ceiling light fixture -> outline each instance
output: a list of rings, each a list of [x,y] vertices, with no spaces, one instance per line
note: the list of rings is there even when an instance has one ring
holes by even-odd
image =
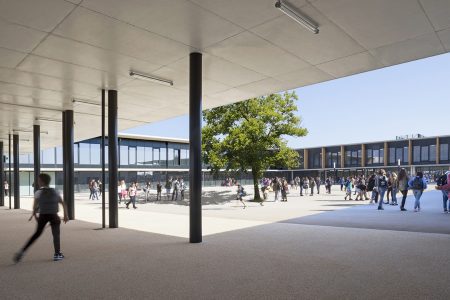
[[[79,99],[75,99],[75,98],[71,101],[74,103],[80,103],[84,104],[97,106],[101,106],[101,104],[99,103],[94,102],[87,100]]]
[[[132,78],[148,81],[168,86],[173,86],[173,81],[166,79],[161,78],[151,75],[139,73],[134,71],[130,71],[129,74]]]
[[[38,118],[40,117],[34,119],[37,121],[41,121],[56,122],[62,122],[62,121],[58,119],[46,118]]]
[[[294,8],[288,4],[284,1],[279,0],[275,3],[275,7],[307,29],[315,34],[319,34],[319,29],[317,24],[314,23],[314,22],[304,15],[298,10]]]
[[[23,132],[24,133],[32,133],[33,131],[34,130],[26,129],[13,129],[13,133]],[[48,134],[48,131],[41,131],[40,133],[44,134]]]

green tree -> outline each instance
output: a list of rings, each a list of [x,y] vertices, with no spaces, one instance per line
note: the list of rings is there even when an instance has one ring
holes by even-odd
[[[297,107],[294,101],[298,99],[295,92],[287,92],[283,94],[273,94],[203,111],[203,119],[206,124],[202,130],[202,145],[205,163],[209,165],[212,172],[217,173],[221,170],[246,172],[251,170],[254,186],[254,197],[255,201],[261,201],[258,185],[260,179],[268,168],[272,166],[287,167],[292,168],[298,166],[298,153],[287,146],[287,142],[284,137],[289,136],[301,137],[307,135],[307,129],[300,127],[301,119],[296,115]]]

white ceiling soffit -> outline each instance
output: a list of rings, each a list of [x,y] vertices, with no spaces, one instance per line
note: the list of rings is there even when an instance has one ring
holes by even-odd
[[[80,140],[100,135],[100,107],[71,102],[75,97],[100,103],[100,92],[102,88],[119,90],[119,130],[188,113],[188,64],[190,51],[203,52],[203,79],[204,109],[246,99],[252,97],[313,84],[443,53],[450,51],[450,0],[292,0],[288,3],[319,24],[320,34],[313,34],[274,7],[276,0],[160,0],[2,0],[0,5],[0,139],[4,140],[13,128],[31,128],[38,118],[61,118],[61,111],[67,109],[75,110],[75,139]],[[61,123],[39,121],[43,131],[49,131],[41,137],[43,148],[61,144]],[[175,84],[171,87],[131,78],[129,74],[130,69],[172,80]],[[22,152],[32,152],[31,142],[21,142]],[[19,133],[26,139],[31,139],[31,133]]]

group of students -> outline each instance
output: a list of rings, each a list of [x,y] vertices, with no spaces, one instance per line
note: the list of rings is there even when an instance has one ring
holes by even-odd
[[[178,197],[180,194],[180,199],[182,202],[185,198],[186,185],[183,179],[184,178],[174,178],[170,177],[166,182],[165,186],[166,192],[167,200],[170,200],[170,196],[172,201],[178,201]]]
[[[352,192],[354,188],[354,195],[357,195],[355,200],[370,200],[370,204],[374,203],[378,204],[378,210],[384,210],[383,204],[398,206],[397,195],[399,192],[402,196],[400,207],[400,211],[406,211],[405,205],[408,192],[412,191],[415,199],[414,206],[414,212],[420,212],[421,208],[420,200],[424,191],[427,187],[428,183],[422,172],[417,172],[415,176],[409,177],[405,169],[401,168],[398,174],[395,172],[386,173],[384,169],[379,170],[378,173],[372,175],[366,180],[365,176],[359,176],[355,178],[348,177],[340,181],[341,189],[345,188],[346,195],[344,199],[352,200]],[[445,207],[448,200],[447,194],[445,191],[442,196],[447,199],[444,204]],[[446,192],[445,184],[440,184],[436,187],[444,186]],[[370,199],[367,192],[371,192]],[[445,208],[444,211],[449,211],[449,208]],[[447,172],[446,177],[450,172]],[[445,183],[448,181],[445,178]],[[444,179],[441,180],[444,183]],[[391,194],[391,200],[389,197]]]
[[[102,182],[99,180],[91,179],[88,184],[88,186],[90,193],[89,200],[99,200],[99,196],[101,196],[102,190]]]

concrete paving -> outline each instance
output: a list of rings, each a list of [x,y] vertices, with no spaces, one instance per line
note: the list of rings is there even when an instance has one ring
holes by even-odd
[[[55,263],[51,261],[52,253],[51,235],[48,229],[19,265],[12,265],[12,255],[32,233],[35,224],[27,221],[29,211],[0,209],[0,235],[2,243],[0,250],[0,295],[1,299],[141,299],[448,299],[450,271],[450,240],[448,234],[430,232],[432,228],[449,227],[450,215],[441,214],[441,201],[438,192],[425,193],[422,213],[400,213],[397,207],[388,207],[383,213],[363,202],[344,202],[338,190],[331,195],[308,197],[291,197],[287,203],[268,202],[263,208],[254,202],[245,210],[239,207],[235,201],[205,206],[204,213],[207,218],[220,219],[224,227],[221,232],[209,233],[202,244],[189,244],[185,238],[169,234],[150,233],[151,227],[140,231],[123,228],[111,230],[98,230],[99,224],[81,221],[70,222],[62,227],[62,247],[67,259]],[[186,205],[141,204],[137,211],[121,209],[121,218],[150,219],[158,215],[163,228],[175,226],[169,221],[178,220],[176,226],[182,226]],[[389,223],[392,215],[405,219],[396,223],[408,222],[420,224],[429,223],[427,232],[394,228],[368,228],[363,221],[372,215],[382,224]],[[85,210],[98,212],[98,204],[81,204],[77,202],[77,216]],[[358,223],[338,223],[339,214],[344,214],[346,219],[357,219]],[[237,228],[241,221],[265,223]],[[306,224],[309,217],[314,219],[315,225]],[[171,219],[163,219],[164,214],[173,215]]]

